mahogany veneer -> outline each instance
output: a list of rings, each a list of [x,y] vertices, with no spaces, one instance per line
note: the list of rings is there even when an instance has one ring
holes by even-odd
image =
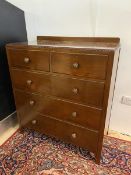
[[[115,79],[116,75],[120,48],[119,46],[120,38],[99,38],[59,37],[37,36],[37,42],[35,42],[8,44],[7,49],[8,59],[13,88],[17,111],[20,127],[27,127],[61,139],[67,142],[69,142],[87,149],[95,154],[96,162],[99,163],[101,154],[102,144],[104,132],[108,129],[109,117],[114,88]]]

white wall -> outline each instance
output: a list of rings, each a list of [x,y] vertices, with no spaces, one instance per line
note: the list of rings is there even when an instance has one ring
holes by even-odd
[[[111,129],[131,135],[131,106],[122,105],[120,102],[122,96],[124,95],[131,96],[131,21],[131,0],[109,0],[55,0],[24,0],[8,0],[24,10],[25,12],[27,28],[28,36],[28,40],[35,40],[37,35],[49,35],[80,36],[117,36],[121,38],[122,47],[117,80],[115,94],[111,116],[110,129]]]
[[[89,0],[78,0],[32,0],[28,1],[18,0],[20,1],[14,0],[9,0],[9,2],[13,3],[24,9],[26,18],[26,22],[28,35],[28,39],[31,40],[35,40],[37,35],[54,35],[77,36],[88,36],[92,35],[92,31],[93,31],[90,24],[91,23],[90,14],[90,5],[91,1]]]
[[[119,0],[98,0],[98,6],[97,4],[98,10],[97,17],[96,32],[95,32],[97,36],[117,36],[121,38],[121,53],[117,78],[115,94],[114,98],[112,111],[111,114],[110,129],[112,129],[120,132],[130,134],[131,136],[131,106],[127,106],[120,103],[122,95],[131,96],[131,1],[129,0],[123,0],[125,1]]]

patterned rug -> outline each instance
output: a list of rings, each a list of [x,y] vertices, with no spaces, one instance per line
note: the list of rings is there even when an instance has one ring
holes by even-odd
[[[19,131],[14,134],[0,149],[0,175],[131,175],[131,143],[110,137],[104,137],[104,143],[101,160],[101,164],[99,165],[95,164],[94,159],[90,153],[86,150],[61,141],[36,132],[26,129],[21,132]]]

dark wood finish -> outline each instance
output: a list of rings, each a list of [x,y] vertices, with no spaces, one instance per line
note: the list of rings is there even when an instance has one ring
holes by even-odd
[[[46,51],[56,51],[61,52],[76,53],[82,53],[82,54],[86,52],[89,53],[89,52],[93,54],[98,53],[102,54],[103,53],[109,53],[109,51],[113,51],[118,48],[118,47],[120,43],[120,38],[115,38],[97,37],[61,37],[43,36],[38,36],[37,41],[33,42],[23,42],[14,44],[8,44],[8,48],[12,48],[27,49],[31,49],[32,51],[32,48],[38,50],[40,49]]]
[[[91,81],[83,80],[79,80],[75,78],[66,78],[66,77],[40,73],[25,71],[17,69],[13,69],[12,71],[13,77],[14,88],[19,89],[26,91],[35,93],[42,92],[47,94],[51,94],[55,96],[71,100],[76,102],[85,104],[91,106],[102,108],[103,98],[104,87],[104,83],[100,82]],[[21,77],[21,81],[19,81],[20,76]]]
[[[86,43],[90,42],[97,43],[95,42],[101,43],[99,42],[106,43],[112,43],[118,45],[119,41],[120,43],[120,38],[116,37],[116,38],[109,37],[111,38],[107,37],[67,37],[51,36],[37,36],[37,40],[38,42],[41,41],[47,41],[51,42],[54,41],[52,42],[56,41],[59,42],[57,41],[62,42],[68,42],[66,41],[71,42],[78,42],[76,43],[81,42],[86,42]]]
[[[44,52],[40,50],[23,50],[15,49],[15,51],[11,49],[9,51],[10,58],[10,62],[12,67],[24,68],[37,70],[48,71],[49,71],[49,67],[50,53],[48,52]]]
[[[30,71],[25,71],[17,69],[13,69],[12,72],[13,80],[13,84],[16,89],[20,89],[28,92],[39,92],[37,93],[41,92],[45,93],[50,94],[51,90],[50,75],[46,74],[42,74],[37,72],[38,73],[28,72]]]
[[[93,152],[96,153],[97,147],[98,133],[94,131],[77,126],[66,122],[63,122],[54,118],[43,116],[39,114],[35,113],[37,114],[33,117],[34,118],[23,125],[29,128],[36,130],[55,137],[74,144],[82,147],[87,148]],[[22,115],[22,119],[23,121],[23,117]]]
[[[78,124],[84,127],[96,130],[99,130],[100,128],[100,123],[102,112],[102,110],[89,107],[77,104],[72,103],[67,101],[55,98],[50,96],[44,95],[38,95],[22,92],[24,91],[17,91],[16,89],[15,94],[16,103],[18,107],[18,109],[22,109],[23,113],[22,112],[22,116],[26,116],[30,115],[30,111],[35,112],[35,111],[40,113],[44,115],[51,116],[58,119]]]
[[[94,55],[86,54],[88,55],[77,54],[53,53],[52,56],[52,60],[51,58],[52,64],[52,71],[54,72],[67,74],[72,75],[81,76],[89,78],[92,78],[105,79],[107,66],[108,58],[108,56],[106,55]]]
[[[109,120],[111,104],[113,97],[114,87],[119,55],[119,46],[120,38],[104,38],[62,37],[44,37],[39,36],[37,42],[19,43],[7,45],[7,49],[8,59],[13,86],[19,122],[21,127],[28,127],[36,130],[64,140],[85,148],[94,153],[96,158],[96,162],[100,163],[101,152],[104,133],[109,124]],[[29,67],[23,66],[22,58],[25,57],[25,50],[33,56],[33,62]],[[16,56],[16,50],[20,50],[19,57],[12,62],[12,58]],[[34,49],[37,54],[34,56]],[[26,58],[25,62],[29,62]],[[107,121],[105,120],[107,115]]]
[[[103,101],[104,83],[102,82],[92,81],[75,78],[66,78],[65,76],[63,77],[53,76],[52,79],[52,86],[53,84],[52,93],[53,95],[67,99],[80,103],[99,108],[102,108]]]
[[[102,147],[104,132],[104,131],[107,132],[109,128],[110,116],[111,116],[110,114],[113,101],[115,86],[117,72],[119,57],[120,52],[120,48],[118,47],[113,53],[113,51],[109,53],[108,69],[107,70],[108,73],[106,79],[104,95],[103,104],[103,111],[100,129],[100,134],[98,143],[98,147],[96,157],[96,162],[99,163],[100,163],[100,159]],[[110,92],[110,97],[109,95]],[[108,107],[108,112],[107,110]],[[107,121],[106,119],[107,116]]]

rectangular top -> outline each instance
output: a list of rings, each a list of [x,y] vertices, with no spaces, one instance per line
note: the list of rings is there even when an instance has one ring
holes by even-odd
[[[97,49],[110,50],[114,50],[118,47],[120,46],[120,38],[95,37],[65,37],[47,36],[37,36],[37,41],[29,42],[23,42],[19,43],[7,44],[7,47],[14,47],[14,46],[19,48],[24,47],[24,48],[26,47],[31,48],[29,47],[46,48],[64,48],[81,49]]]

